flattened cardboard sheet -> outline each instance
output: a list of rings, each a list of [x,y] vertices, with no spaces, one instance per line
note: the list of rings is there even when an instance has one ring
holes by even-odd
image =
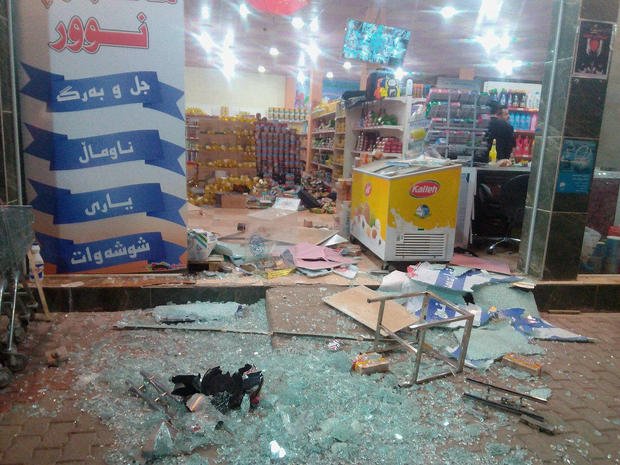
[[[324,302],[351,317],[365,326],[373,330],[376,328],[380,305],[380,302],[368,303],[366,299],[383,295],[364,286],[358,286],[330,296],[323,298]],[[405,328],[417,322],[418,318],[410,313],[405,307],[393,301],[386,301],[383,319],[383,325],[391,331],[396,332]]]

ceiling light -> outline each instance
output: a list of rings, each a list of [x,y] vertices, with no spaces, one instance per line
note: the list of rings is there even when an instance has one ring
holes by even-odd
[[[203,6],[201,9],[201,15],[202,19],[207,20],[210,18],[210,10],[209,6]]]
[[[235,73],[235,68],[238,62],[238,61],[231,49],[226,49],[221,53],[222,65],[222,72],[227,79],[231,79]]]
[[[512,75],[514,68],[517,68],[523,66],[523,62],[520,60],[512,60],[505,58],[501,58],[495,65],[496,69],[503,75]]]
[[[502,0],[483,0],[479,12],[479,16],[486,20],[491,21],[497,21],[502,7]]]
[[[206,51],[210,51],[213,47],[214,43],[210,36],[207,32],[203,32],[199,35],[195,35],[195,36],[200,44]]]
[[[446,6],[441,9],[440,12],[444,19],[449,19],[456,15],[458,13],[456,9],[451,6]]]
[[[234,33],[232,29],[229,29],[226,34],[223,43],[223,48],[231,48],[234,42]]]
[[[500,37],[491,31],[487,31],[483,36],[479,36],[475,39],[485,50],[487,54],[490,54],[494,49],[499,48],[503,50],[507,49],[512,41],[512,37],[505,33]]]
[[[259,64],[258,69],[257,67],[259,73],[264,73],[266,72],[266,68],[264,66],[260,65]]]
[[[298,74],[297,75],[297,81],[301,84],[303,85],[304,84],[306,80],[306,76],[304,74],[302,70],[299,70]]]
[[[401,67],[397,68],[394,74],[395,78],[399,81],[402,80],[406,73]]]
[[[316,17],[312,19],[312,20],[309,27],[311,32],[315,32],[315,33],[319,31],[319,25],[318,18]]]
[[[301,50],[298,62],[298,66],[301,67],[305,67],[306,62],[305,59],[305,53],[302,51]]]
[[[347,61],[346,60],[343,64],[343,68],[347,70],[349,70],[353,67],[352,66],[351,62]]]
[[[239,7],[239,12],[243,19],[246,19],[250,12],[250,11],[245,3],[241,3],[241,4]]]
[[[296,29],[301,29],[304,25],[305,24],[302,18],[298,17],[294,17],[291,22],[293,27]]]
[[[271,47],[269,50],[269,54],[274,57],[279,55],[280,53],[280,51],[275,47]]]
[[[326,77],[329,79],[333,79],[334,75],[333,72],[330,71],[326,73]]]
[[[311,41],[309,45],[305,47],[306,52],[314,64],[321,53],[320,49],[315,41]]]

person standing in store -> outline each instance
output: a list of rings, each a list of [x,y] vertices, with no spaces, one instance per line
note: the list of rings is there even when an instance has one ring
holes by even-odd
[[[509,113],[506,107],[501,104],[491,105],[492,116],[485,136],[488,144],[487,155],[487,159],[494,140],[496,141],[497,160],[510,159],[516,146],[516,141],[513,126],[508,122],[509,118]]]

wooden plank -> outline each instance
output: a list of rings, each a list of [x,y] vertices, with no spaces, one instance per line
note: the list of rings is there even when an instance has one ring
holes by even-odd
[[[380,302],[368,303],[366,299],[382,295],[364,286],[358,286],[347,290],[324,298],[323,301],[354,319],[365,326],[373,330],[376,328],[380,306]],[[391,331],[396,332],[401,330],[417,322],[419,320],[413,315],[403,306],[393,301],[386,301],[383,321],[383,325]]]

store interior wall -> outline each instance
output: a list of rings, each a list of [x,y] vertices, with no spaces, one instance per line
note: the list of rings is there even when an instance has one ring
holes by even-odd
[[[597,168],[614,171],[620,171],[620,131],[618,131],[618,121],[620,121],[620,33],[616,33],[614,43],[612,49],[612,56],[609,70],[607,91],[597,157]],[[620,23],[620,16],[618,20]]]
[[[8,2],[0,2],[0,173],[0,199],[4,202],[12,204],[19,204],[18,181],[19,172],[16,156],[13,121],[15,109],[12,104],[12,90],[11,83],[9,42]]]
[[[268,74],[238,72],[229,81],[218,69],[210,68],[185,67],[185,76],[186,107],[198,107],[208,114],[219,115],[221,107],[228,107],[229,114],[234,115],[240,111],[244,111],[253,114],[257,113],[266,114],[269,107],[285,107],[286,81],[285,76]]]

